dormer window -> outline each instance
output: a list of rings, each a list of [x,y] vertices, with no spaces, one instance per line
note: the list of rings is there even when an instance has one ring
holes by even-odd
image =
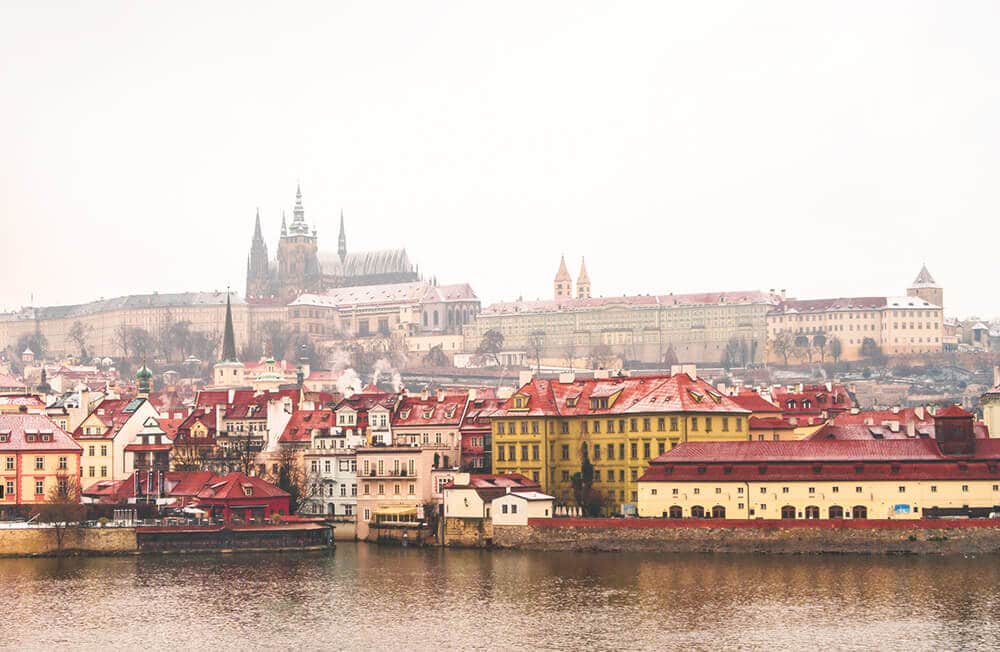
[[[243,487],[244,493],[244,495],[249,497],[253,495],[253,487],[251,486],[245,486]]]

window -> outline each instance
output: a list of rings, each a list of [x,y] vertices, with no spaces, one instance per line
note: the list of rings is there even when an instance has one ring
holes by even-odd
[[[6,496],[11,497],[15,495],[15,481],[6,481]]]
[[[568,444],[563,444],[561,447],[561,460],[570,460],[570,448]]]
[[[351,496],[357,496],[357,484],[352,484],[351,489]]]
[[[384,495],[385,493],[385,488],[383,483],[379,483],[378,486],[378,494],[380,495]]]
[[[497,460],[500,461],[505,461],[505,450],[503,446],[498,446],[497,449]]]
[[[521,448],[521,460],[524,461],[528,460],[528,452],[529,448],[528,445],[522,445]]]
[[[366,483],[364,486],[364,492],[363,490],[364,495],[370,495],[370,485]]]
[[[727,417],[722,417],[722,431],[724,432],[728,432],[729,430],[729,418]]]
[[[964,492],[968,492],[969,490],[969,486],[967,485],[962,485],[961,487],[961,491]]]
[[[508,460],[512,462],[516,460],[516,452],[515,454],[516,449],[515,445],[508,445]]]
[[[516,514],[518,510],[518,506],[515,504],[513,504],[509,507],[511,507],[511,514]]]
[[[607,455],[607,459],[609,460],[613,460],[615,459],[614,454],[614,445],[610,443],[606,445]]]
[[[665,442],[661,441],[659,442],[658,443],[658,454],[660,455],[664,455],[665,453]]]
[[[108,476],[108,468],[105,464],[100,467],[100,477],[105,478]]]
[[[532,434],[539,434],[539,425],[537,421],[532,421],[531,424],[531,430]]]
[[[790,492],[790,488],[788,487],[783,487],[782,489],[782,493],[785,494],[786,494]]]
[[[497,423],[497,434],[500,435],[505,434],[505,427],[504,422],[501,421]]]
[[[608,420],[607,421],[607,428],[606,430],[608,434],[613,434],[615,431],[615,424],[614,420],[610,419]]]
[[[44,458],[42,457],[36,457],[35,460],[35,470],[44,470]]]
[[[839,486],[833,486],[832,489],[832,493],[839,493]]]
[[[532,474],[532,479],[536,482],[540,481],[539,480],[539,472],[537,471],[533,471]]]
[[[394,489],[393,493],[397,496],[400,495],[400,484],[396,483],[395,485],[394,483]]]
[[[815,487],[809,487],[808,489],[808,493],[811,494],[811,495],[816,493]]]
[[[632,432],[636,432],[637,430],[637,425],[638,421],[636,418],[632,418],[629,420],[630,430]]]
[[[342,497],[346,497],[346,484],[341,484],[340,487],[340,496]]]
[[[860,486],[856,486],[856,493],[861,493],[863,492],[863,488]]]
[[[503,514],[507,514],[508,512],[508,506],[507,504],[503,504],[501,510]]]
[[[35,495],[44,495],[44,481],[40,480],[35,480]]]
[[[7,471],[11,471],[15,470],[15,458],[13,457],[7,457],[6,460],[6,469]]]
[[[108,450],[106,445],[102,445],[101,448],[101,456],[107,456],[108,454]]]
[[[936,485],[932,485],[930,488],[930,490],[932,493],[936,493],[937,491],[937,487]]]
[[[662,433],[665,429],[665,418],[663,417],[659,417],[657,423],[657,430]]]
[[[697,431],[698,429],[698,418],[696,417],[691,417],[691,430],[693,431]]]
[[[693,494],[695,495],[699,495],[700,493],[700,489],[699,487],[695,487],[693,490]]]
[[[905,493],[906,489],[906,487],[904,486],[899,486],[898,488],[898,492],[901,493]]]
[[[712,430],[712,421],[711,417],[705,417],[704,422],[705,420],[705,432],[711,432]]]
[[[631,459],[636,459],[638,456],[638,444],[634,442],[630,444],[630,451]]]
[[[679,489],[677,488],[673,488],[672,491],[672,495],[675,496],[679,495]]]
[[[532,460],[537,462],[540,458],[540,446],[536,444],[532,446]]]
[[[595,420],[593,423],[593,433],[596,434],[600,434],[601,430],[600,425],[600,421]]]
[[[650,494],[656,496],[658,492],[657,493],[657,489],[653,488],[652,490],[651,488]]]
[[[651,447],[649,442],[645,442],[643,445],[643,457],[646,459],[650,459]]]
[[[643,418],[643,431],[648,433],[651,429],[651,419],[647,417],[648,418]]]
[[[88,446],[88,455],[90,456],[94,456],[95,454],[95,446],[91,445],[92,446]]]
[[[600,482],[601,480],[601,472],[599,469],[595,470],[594,471],[594,482]]]
[[[562,473],[562,481],[567,482],[570,480],[570,475],[568,470],[563,470]]]

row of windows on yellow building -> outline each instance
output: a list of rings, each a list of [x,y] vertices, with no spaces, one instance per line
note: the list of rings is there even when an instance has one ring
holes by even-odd
[[[592,415],[571,417],[507,416],[493,421],[493,466],[496,473],[520,473],[540,483],[543,491],[566,503],[573,501],[572,476],[581,471],[585,445],[587,457],[594,468],[594,488],[602,492],[610,504],[634,504],[638,499],[638,480],[651,460],[681,443],[689,441],[745,441],[748,436],[747,414],[701,414],[679,413],[668,417],[657,414],[628,416],[624,418],[598,417]]]

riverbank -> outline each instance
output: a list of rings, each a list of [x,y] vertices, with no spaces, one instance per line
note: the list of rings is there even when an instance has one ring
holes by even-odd
[[[109,556],[137,554],[263,552],[305,551],[330,549],[334,546],[333,529],[328,525],[317,523],[230,527],[215,526],[193,527],[125,527],[67,528],[61,534],[51,527],[0,528],[0,557],[37,557],[75,555],[80,556]]]
[[[875,555],[898,554],[963,555],[1000,553],[1000,522],[984,520],[950,520],[780,521],[721,521],[684,519],[530,519],[528,526],[520,527],[493,525],[492,544],[495,548],[546,551],[611,552],[789,554],[856,554]]]

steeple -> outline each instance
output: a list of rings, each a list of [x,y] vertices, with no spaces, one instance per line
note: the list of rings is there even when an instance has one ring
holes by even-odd
[[[338,254],[342,264],[344,264],[346,258],[347,252],[346,237],[343,212],[341,210],[339,235],[338,240]]]
[[[564,256],[561,256],[559,268],[554,280],[554,296],[556,300],[572,297],[572,279],[568,272],[566,265]]]
[[[285,212],[282,210],[282,218],[280,235],[283,237],[287,236],[287,229]]]
[[[591,296],[590,280],[586,268],[584,259],[582,257],[580,270],[577,281],[577,298],[582,299],[589,299]]]
[[[227,287],[227,297],[223,345],[223,362],[238,362],[236,350],[231,304],[229,291]]]
[[[259,242],[263,242],[262,232],[261,228],[260,219],[259,206],[256,211],[255,228],[253,238],[253,243]]]
[[[304,207],[302,203],[302,195],[300,185],[297,184],[295,205],[293,209],[293,220],[288,230],[291,235],[301,235],[306,236],[310,235],[310,229],[305,220],[304,211]]]
[[[936,287],[936,282],[930,274],[927,268],[926,264],[924,264],[921,269],[918,275],[913,283],[913,287]]]
[[[926,264],[924,264],[910,288],[907,289],[907,295],[913,297],[917,297],[936,307],[943,308],[943,296],[944,290],[935,280],[928,271]]]

